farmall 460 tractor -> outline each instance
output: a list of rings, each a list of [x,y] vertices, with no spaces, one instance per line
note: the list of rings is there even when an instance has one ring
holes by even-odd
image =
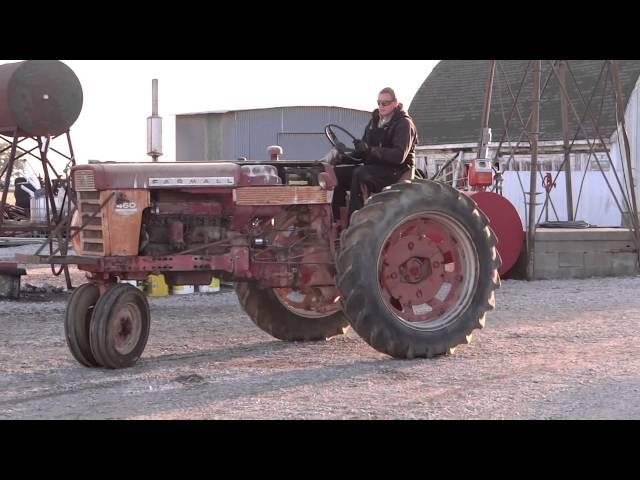
[[[470,196],[443,183],[408,178],[369,197],[364,207],[349,219],[333,217],[331,203],[336,181],[334,166],[328,160],[304,161],[272,159],[268,161],[226,161],[194,163],[104,163],[77,165],[71,169],[71,195],[76,207],[68,237],[73,244],[75,256],[39,257],[42,263],[75,264],[87,273],[88,283],[77,288],[70,297],[65,314],[66,339],[72,355],[86,367],[126,368],[135,364],[145,349],[150,329],[150,308],[143,292],[122,280],[145,280],[149,274],[163,274],[168,285],[208,285],[215,276],[234,283],[240,304],[259,328],[284,341],[320,340],[345,333],[349,325],[373,348],[397,358],[431,357],[451,352],[458,344],[469,342],[474,329],[483,327],[486,312],[494,308],[494,290],[499,287],[500,257],[489,221]],[[15,135],[48,136],[67,131],[79,113],[79,107],[71,112],[68,99],[82,98],[78,79],[55,62],[25,65],[38,69],[37,82],[15,65],[0,70],[0,85],[25,85],[20,89],[6,89],[10,110],[0,110],[0,126],[6,125]],[[328,138],[335,145],[335,134],[328,128]]]
[[[235,283],[240,304],[258,327],[284,341],[320,340],[344,333],[350,325],[372,348],[397,358],[430,357],[451,352],[458,344],[468,343],[474,329],[483,327],[486,312],[494,308],[494,291],[499,285],[500,258],[488,220],[469,196],[444,184],[426,180],[405,180],[369,197],[364,208],[354,213],[348,227],[338,234],[346,219],[333,218],[331,203],[336,180],[333,166],[325,161],[295,161],[273,160],[200,163],[108,163],[75,166],[71,174],[78,210],[73,223],[76,234],[72,240],[77,257],[68,258],[89,274],[89,282],[76,289],[69,300],[65,320],[66,340],[75,359],[89,367],[125,368],[134,365],[144,350],[150,330],[150,310],[142,291],[118,279],[143,280],[150,274],[163,274],[168,285],[208,285],[214,275]]]

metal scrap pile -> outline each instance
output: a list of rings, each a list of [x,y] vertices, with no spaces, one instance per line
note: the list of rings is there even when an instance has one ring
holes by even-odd
[[[2,211],[2,215],[4,220],[17,220],[15,221],[29,220],[28,216],[23,208],[16,206],[7,204]]]
[[[28,293],[60,293],[64,291],[64,287],[58,287],[51,285],[47,283],[40,287],[36,286],[27,283],[21,288],[21,292]]]

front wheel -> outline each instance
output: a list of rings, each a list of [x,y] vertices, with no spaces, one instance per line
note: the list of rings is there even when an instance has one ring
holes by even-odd
[[[110,289],[100,297],[95,306],[91,320],[89,340],[92,353],[98,363],[106,368],[115,369],[131,367],[136,363],[144,350],[148,339],[150,328],[150,312],[147,300],[143,293],[138,289],[128,284],[119,284]]]
[[[470,342],[473,329],[484,327],[485,312],[494,308],[494,290],[500,286],[498,271],[501,261],[496,249],[496,240],[486,217],[469,197],[446,185],[426,179],[396,184],[369,198],[365,206],[352,216],[350,227],[343,233],[337,265],[338,273],[337,286],[342,295],[342,304],[354,330],[375,349],[397,358],[429,357],[452,352],[457,345]]]
[[[91,319],[95,305],[99,298],[100,294],[98,287],[91,283],[86,283],[76,288],[69,299],[65,313],[64,328],[66,341],[69,349],[75,359],[81,364],[87,367],[91,368],[100,366],[91,352],[89,333]]]

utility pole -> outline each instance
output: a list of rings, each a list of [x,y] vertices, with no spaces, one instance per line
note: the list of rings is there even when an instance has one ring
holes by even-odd
[[[567,221],[571,222],[574,221],[572,190],[571,164],[570,159],[570,146],[568,120],[568,100],[562,92],[569,92],[566,88],[566,79],[567,65],[566,60],[561,60],[559,64],[559,81],[561,85],[560,90],[561,112],[564,146],[564,165],[566,185]]]
[[[531,131],[530,132],[531,156],[529,204],[529,222],[527,236],[527,278],[533,281],[535,270],[535,238],[536,216],[536,202],[537,166],[539,127],[540,93],[540,82],[541,60],[535,60],[533,66],[532,113]]]

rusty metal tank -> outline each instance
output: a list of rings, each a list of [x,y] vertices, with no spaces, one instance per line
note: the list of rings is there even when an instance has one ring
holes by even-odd
[[[18,136],[55,136],[66,132],[78,118],[83,104],[83,94],[80,81],[72,70],[62,62],[55,60],[29,60],[0,65],[0,134],[13,136],[15,129],[18,128]]]

